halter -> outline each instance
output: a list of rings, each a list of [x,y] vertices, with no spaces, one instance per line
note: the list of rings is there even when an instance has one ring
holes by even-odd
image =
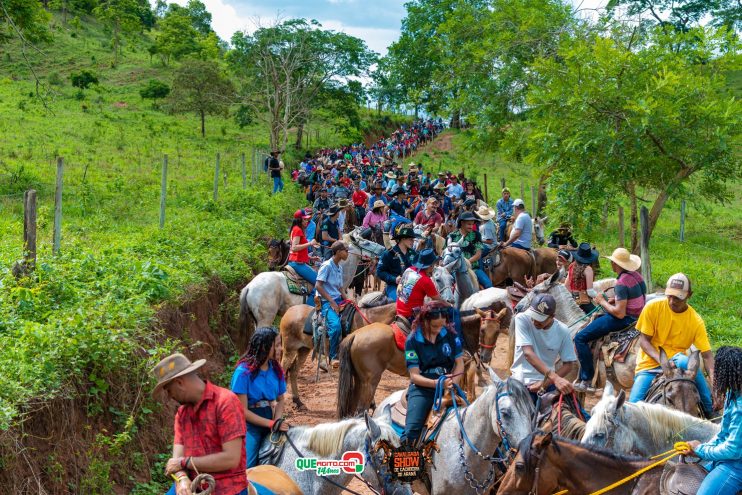
[[[657,400],[661,397],[662,401],[662,405],[669,407],[667,403],[667,388],[671,383],[678,382],[689,382],[693,384],[700,398],[700,392],[694,378],[677,377],[676,378],[664,379],[661,384],[661,394],[659,394],[660,387],[654,387],[655,391],[650,388],[652,392],[651,397],[648,393],[647,402],[652,403],[657,403]],[[696,405],[699,407],[700,403]]]

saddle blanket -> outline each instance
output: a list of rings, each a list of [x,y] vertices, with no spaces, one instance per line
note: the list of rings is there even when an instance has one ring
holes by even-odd
[[[248,489],[248,494],[250,495],[254,494],[259,495],[275,495],[274,492],[263,486],[253,481],[248,481],[248,486],[253,488],[253,490]]]
[[[405,347],[405,343],[407,338],[407,336],[400,328],[396,322],[391,325],[394,332],[394,337],[396,346],[400,351],[404,351]]]
[[[311,290],[311,285],[304,281],[300,281],[292,277],[290,273],[286,271],[281,272],[286,280],[286,281],[289,292],[293,294],[298,295],[304,296],[308,295]]]

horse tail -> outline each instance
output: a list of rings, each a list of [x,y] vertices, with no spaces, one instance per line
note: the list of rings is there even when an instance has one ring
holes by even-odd
[[[242,289],[239,300],[240,304],[240,308],[238,326],[244,339],[245,347],[249,341],[256,326],[257,322],[249,306],[247,299],[249,288],[249,284]]]
[[[339,376],[337,396],[337,416],[340,419],[352,416],[356,413],[357,403],[356,397],[357,397],[356,389],[359,379],[352,360],[352,346],[354,342],[355,334],[351,334],[340,343],[338,357],[340,362],[339,371]]]
[[[510,327],[508,335],[508,350],[506,364],[507,369],[509,374],[514,361],[515,343],[515,336],[516,332],[514,326],[515,328],[515,320],[514,315],[511,320]]]

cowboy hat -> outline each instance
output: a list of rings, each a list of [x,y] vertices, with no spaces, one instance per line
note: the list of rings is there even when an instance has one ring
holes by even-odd
[[[409,227],[402,227],[397,229],[395,233],[392,235],[392,239],[396,240],[404,238],[419,238],[420,236],[414,232],[413,228]]]
[[[164,386],[176,378],[183,376],[195,371],[200,368],[206,363],[206,359],[199,359],[193,363],[181,353],[175,353],[163,359],[153,368],[152,372],[158,381],[151,393],[154,395]]]
[[[372,210],[379,208],[382,208],[386,206],[386,204],[381,200],[377,200],[373,203]]]
[[[442,182],[438,182],[434,187],[433,189],[440,190],[442,190],[446,188],[446,187]]]
[[[386,177],[390,179],[396,179],[396,174],[394,172],[390,171],[386,173],[385,176]]]
[[[642,261],[639,256],[631,254],[624,248],[616,248],[611,256],[604,256],[615,263],[620,267],[628,271],[637,271],[641,266]]]
[[[336,204],[339,208],[345,208],[349,206],[350,204],[350,202],[345,198],[339,198]]]
[[[333,216],[339,213],[341,208],[337,205],[335,205],[337,204],[333,205],[328,209],[327,213],[329,216]]]
[[[413,266],[419,269],[423,269],[427,268],[431,266],[438,261],[439,257],[435,253],[433,249],[426,249],[419,252],[415,262],[414,261]]]
[[[457,226],[461,227],[460,226],[462,221],[471,221],[478,222],[479,220],[474,214],[468,211],[464,211],[466,212],[461,213],[457,219]]]
[[[489,220],[495,217],[496,213],[492,208],[484,204],[479,207],[479,208],[475,213],[476,216],[483,220]]]
[[[578,262],[584,264],[590,264],[594,262],[599,258],[599,254],[597,249],[591,248],[590,244],[586,242],[582,242],[573,254],[574,259]]]

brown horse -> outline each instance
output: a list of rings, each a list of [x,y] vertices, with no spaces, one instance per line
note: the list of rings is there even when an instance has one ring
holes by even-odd
[[[290,251],[290,245],[288,240],[280,239],[270,239],[268,246],[268,265],[270,271],[275,271],[280,269],[287,264]]]
[[[556,392],[551,392],[541,396],[540,409],[537,413],[538,420],[537,421],[539,428],[544,431],[550,431],[563,438],[579,441],[582,437],[585,431],[586,418],[583,414],[583,407],[577,394],[571,394],[567,395]]]
[[[556,250],[549,248],[539,248],[534,250],[534,257],[531,257],[530,253],[522,249],[509,247],[500,250],[501,261],[498,265],[490,268],[488,274],[492,282],[493,286],[498,286],[504,283],[508,280],[519,283],[526,286],[528,277],[535,277],[543,273],[552,273],[556,271]],[[487,256],[492,256],[494,253]]]
[[[375,323],[361,328],[341,341],[339,352],[340,368],[337,398],[337,412],[339,418],[348,417],[367,410],[371,407],[376,389],[384,371],[389,370],[401,376],[408,376],[404,354],[396,345],[394,331],[390,325]],[[494,303],[493,308],[486,311],[475,309],[473,314],[461,317],[461,331],[464,350],[473,355],[477,354],[480,346],[490,348],[494,346],[499,332],[508,332],[508,327],[500,325],[508,313],[504,303]]]
[[[288,376],[294,405],[301,410],[306,410],[306,406],[300,401],[297,379],[297,375],[313,348],[313,337],[304,333],[305,322],[314,306],[300,304],[289,308],[280,320],[280,330],[283,352],[281,364]],[[371,322],[375,322],[389,324],[393,322],[396,314],[396,302],[376,307],[368,308],[362,308],[363,315]],[[351,327],[351,332],[367,324],[360,312],[356,312]]]
[[[272,465],[260,465],[253,468],[247,469],[248,482],[254,482],[268,489],[275,495],[303,495],[303,493],[298,485],[284,471],[277,467]],[[257,491],[255,487],[248,483],[248,495],[257,495]]]
[[[497,495],[549,495],[566,491],[570,494],[585,494],[595,492],[639,471],[656,461],[618,455],[608,451],[553,437],[552,433],[536,431],[521,442],[518,453],[502,479]],[[662,473],[662,467],[649,470],[637,478],[615,488],[609,493],[619,495],[652,495],[660,493],[659,484]]]

